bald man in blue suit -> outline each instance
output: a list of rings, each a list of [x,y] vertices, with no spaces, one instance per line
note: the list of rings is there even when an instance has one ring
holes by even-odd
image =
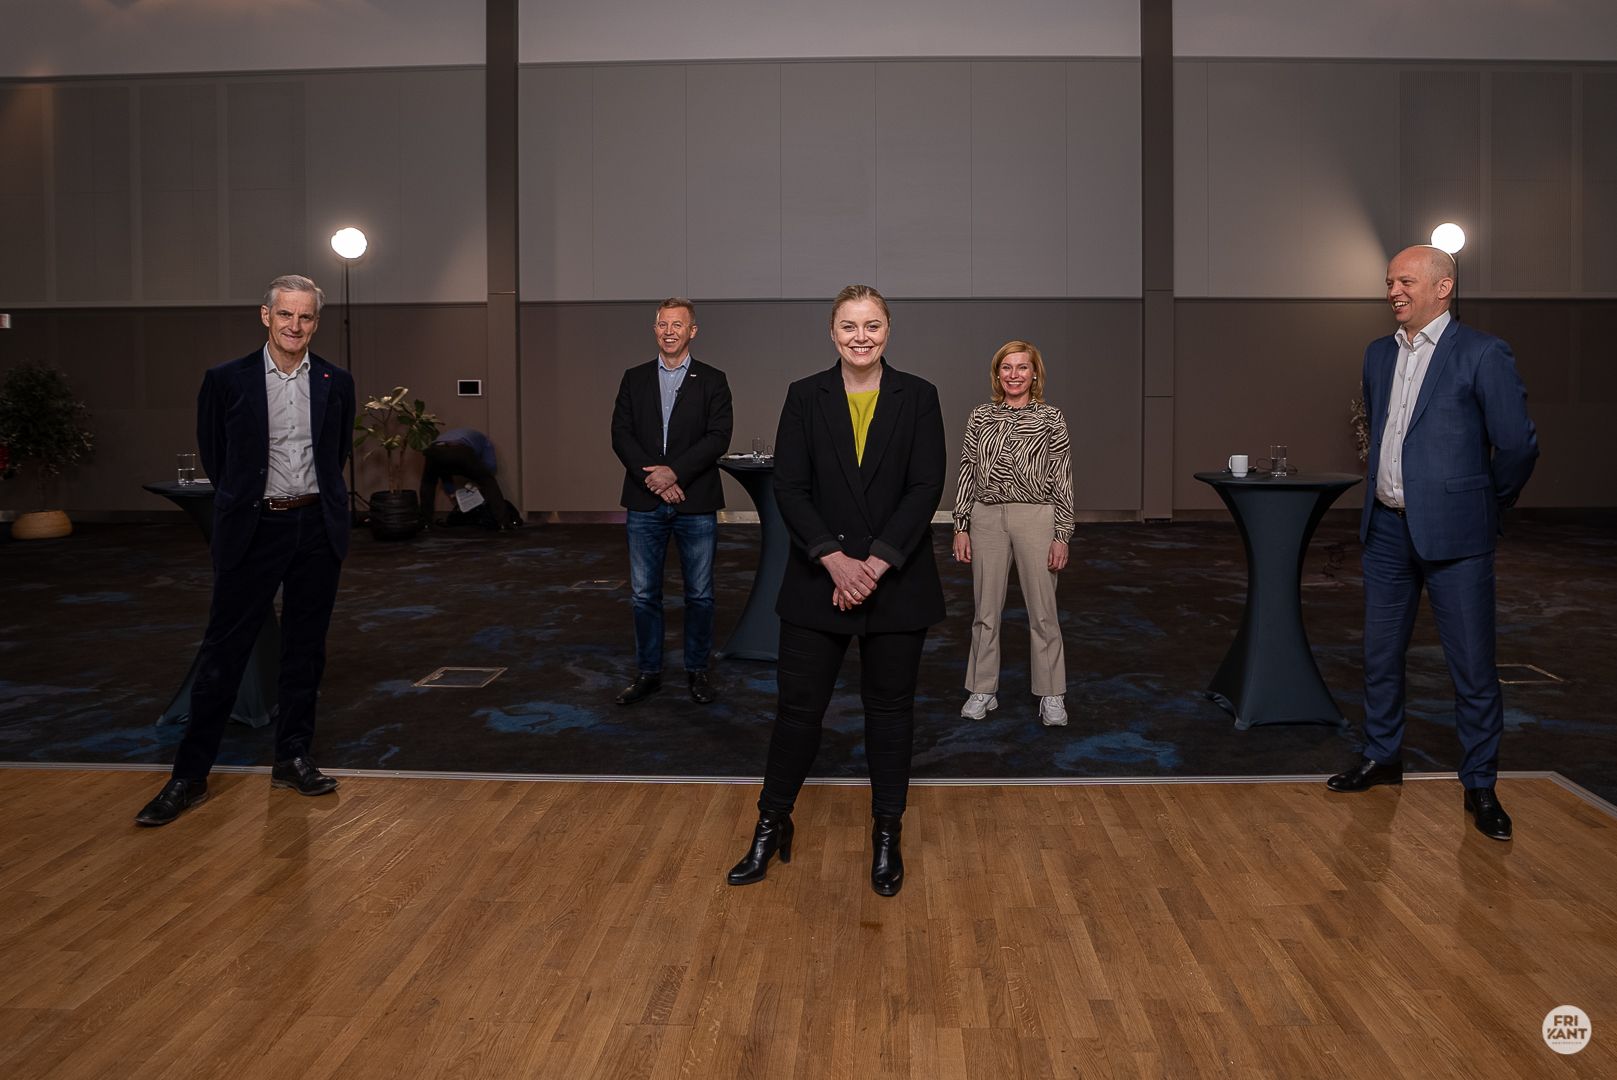
[[[1511,349],[1503,340],[1459,323],[1450,313],[1455,271],[1452,256],[1434,247],[1416,245],[1394,256],[1386,276],[1387,297],[1399,330],[1370,344],[1363,365],[1363,398],[1370,425],[1366,495],[1361,522],[1365,600],[1365,748],[1362,762],[1327,781],[1334,791],[1357,791],[1402,780],[1401,742],[1405,726],[1405,658],[1422,588],[1426,589],[1456,693],[1455,718],[1462,751],[1458,772],[1466,808],[1479,831],[1496,840],[1510,840],[1513,827],[1494,790],[1503,725],[1503,706],[1495,659],[1495,547],[1501,510],[1513,504],[1530,477],[1540,451]]]

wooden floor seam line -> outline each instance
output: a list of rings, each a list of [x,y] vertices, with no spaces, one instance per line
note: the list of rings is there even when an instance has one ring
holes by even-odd
[[[1324,782],[1327,774],[1292,774],[1257,776],[1171,776],[1008,778],[940,778],[912,779],[911,786],[938,787],[1082,787],[1199,784],[1255,784]],[[732,776],[625,775],[599,775],[381,770],[326,768],[324,773],[342,777],[477,781],[607,783],[760,785],[762,777]],[[96,763],[0,761],[0,769],[30,769],[76,771],[168,772],[170,766],[152,763]],[[1613,818],[1617,818],[1617,806],[1555,771],[1501,771],[1498,778],[1516,780],[1547,779]],[[869,782],[864,777],[810,778],[805,783],[824,786],[863,786]],[[212,772],[233,775],[269,774],[269,766],[215,766]],[[1405,781],[1458,780],[1456,772],[1405,772]]]

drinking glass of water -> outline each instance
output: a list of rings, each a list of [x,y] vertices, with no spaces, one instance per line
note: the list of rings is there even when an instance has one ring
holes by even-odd
[[[177,454],[177,482],[181,485],[188,485],[196,483],[196,463],[197,455],[193,452],[183,452]]]

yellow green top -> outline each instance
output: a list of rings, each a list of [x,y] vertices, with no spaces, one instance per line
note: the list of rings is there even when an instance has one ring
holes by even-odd
[[[856,460],[861,464],[867,436],[880,390],[862,391],[864,392],[847,392],[847,396],[854,433]]]

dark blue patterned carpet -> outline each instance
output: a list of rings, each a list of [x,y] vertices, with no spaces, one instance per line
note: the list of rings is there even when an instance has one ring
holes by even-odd
[[[567,524],[496,535],[447,530],[401,544],[379,544],[357,531],[332,628],[315,757],[323,765],[347,768],[585,774],[756,776],[761,772],[775,694],[773,668],[760,662],[718,662],[720,700],[704,708],[685,697],[679,665],[677,570],[670,570],[669,690],[630,709],[610,702],[633,669],[624,544],[620,526]],[[1012,587],[1000,708],[981,723],[959,718],[971,603],[969,572],[946,559],[947,530],[935,531],[951,617],[930,636],[922,674],[915,762],[917,777],[956,778],[1315,774],[1333,771],[1353,758],[1361,709],[1359,548],[1349,519],[1338,516],[1320,528],[1304,568],[1305,617],[1321,670],[1354,727],[1268,726],[1241,732],[1201,692],[1236,631],[1244,601],[1245,565],[1234,526],[1222,523],[1082,526],[1061,589],[1073,723],[1066,729],[1042,729],[1028,687],[1025,618]],[[85,525],[65,541],[0,543],[0,760],[48,762],[168,762],[179,729],[154,725],[198,647],[211,576],[202,540],[193,525]],[[1500,662],[1537,665],[1565,681],[1506,687],[1505,770],[1555,770],[1617,802],[1617,717],[1607,690],[1617,632],[1617,528],[1528,522],[1514,526],[1499,553]],[[1415,770],[1453,770],[1457,758],[1449,680],[1425,609],[1410,656],[1411,702],[1405,761]],[[816,776],[863,775],[855,648],[829,716]],[[725,526],[719,535],[719,638],[722,643],[750,587],[757,527]],[[413,682],[446,665],[508,668],[499,680],[479,690],[417,689]],[[221,763],[264,764],[269,731],[231,725]]]

